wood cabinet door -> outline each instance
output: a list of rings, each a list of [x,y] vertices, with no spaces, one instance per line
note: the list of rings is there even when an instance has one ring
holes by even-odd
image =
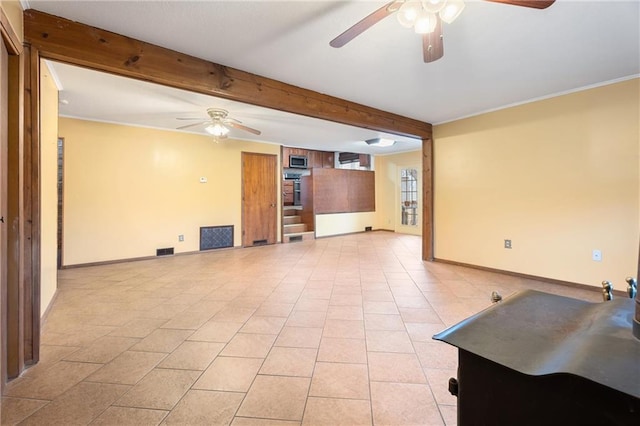
[[[242,239],[244,247],[266,244],[274,244],[276,240],[277,206],[277,156],[273,155],[242,152],[242,159]]]
[[[323,156],[323,168],[334,168],[335,165],[334,160],[334,152],[322,152]]]
[[[309,157],[309,150],[304,149],[300,148],[296,148],[292,150],[292,154],[296,155]]]
[[[294,186],[293,181],[289,180],[285,180],[282,185],[283,191],[283,204],[286,205],[293,205],[294,203]]]
[[[321,151],[317,151],[313,150],[315,151],[309,151],[309,167],[312,168],[323,168],[323,154],[325,154]]]
[[[282,150],[282,167],[285,168],[289,168],[290,157],[291,153],[291,149],[287,147],[283,147]]]

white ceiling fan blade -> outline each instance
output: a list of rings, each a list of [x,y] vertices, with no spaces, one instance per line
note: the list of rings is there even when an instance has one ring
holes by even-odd
[[[197,122],[199,123],[194,123],[183,126],[177,127],[177,129],[182,130],[180,129],[185,129],[198,126],[209,123],[208,119],[207,121]]]
[[[261,133],[260,131],[240,124],[232,122],[225,122],[225,126],[226,125],[233,128],[245,131],[252,133],[256,135],[260,135]]]
[[[204,118],[200,117],[178,117],[175,119],[180,120],[201,120]]]

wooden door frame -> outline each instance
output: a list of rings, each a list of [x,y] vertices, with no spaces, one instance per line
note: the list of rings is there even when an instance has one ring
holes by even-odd
[[[18,376],[26,365],[37,361],[39,356],[39,321],[34,321],[34,314],[39,319],[39,304],[34,311],[32,279],[39,273],[39,263],[33,261],[35,255],[39,260],[39,235],[33,235],[33,202],[39,200],[38,185],[38,149],[32,150],[31,141],[26,135],[34,133],[27,126],[26,114],[31,115],[32,110],[27,100],[25,78],[29,55],[25,53],[21,40],[12,27],[3,9],[0,9],[0,34],[9,55],[8,62],[8,108],[6,112],[8,117],[8,154],[7,209],[4,226],[7,230],[7,250],[2,255],[7,264],[6,273],[6,283],[0,293],[2,306],[0,310],[1,343],[0,389],[4,389],[7,379]],[[29,121],[29,126],[34,125],[38,122],[37,118]]]
[[[24,119],[24,126],[19,126],[23,143],[21,162],[25,179],[21,184],[23,202],[20,206],[21,234],[17,240],[22,245],[19,272],[22,276],[20,287],[24,294],[20,318],[24,328],[22,343],[26,362],[36,362],[39,356],[40,268],[40,204],[39,75],[40,59],[47,59],[222,98],[383,132],[421,139],[423,143],[423,260],[433,260],[432,223],[432,125],[423,122],[309,90],[197,58],[121,35],[30,9],[24,12],[24,53],[20,54],[20,45],[18,37],[12,37],[20,59],[23,83],[19,87],[24,89],[23,103],[15,108]]]
[[[433,260],[432,223],[432,125],[424,122],[373,108],[197,58],[124,36],[30,9],[24,12],[24,28],[25,40],[36,57],[59,61],[96,70],[232,100],[363,128],[420,139],[423,141],[423,260]]]

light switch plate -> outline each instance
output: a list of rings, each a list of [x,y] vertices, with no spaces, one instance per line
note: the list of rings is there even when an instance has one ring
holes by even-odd
[[[600,250],[596,249],[595,248],[592,252],[592,260],[594,261],[598,261],[598,262],[602,261],[602,253]]]

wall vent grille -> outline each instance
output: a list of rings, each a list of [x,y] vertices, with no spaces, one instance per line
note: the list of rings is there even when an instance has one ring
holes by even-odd
[[[172,247],[170,248],[160,248],[156,250],[156,256],[162,256],[173,255],[174,253],[174,248]]]
[[[225,225],[223,226],[218,226],[200,227],[200,250],[207,250],[212,249],[233,247],[234,243],[234,225]]]

